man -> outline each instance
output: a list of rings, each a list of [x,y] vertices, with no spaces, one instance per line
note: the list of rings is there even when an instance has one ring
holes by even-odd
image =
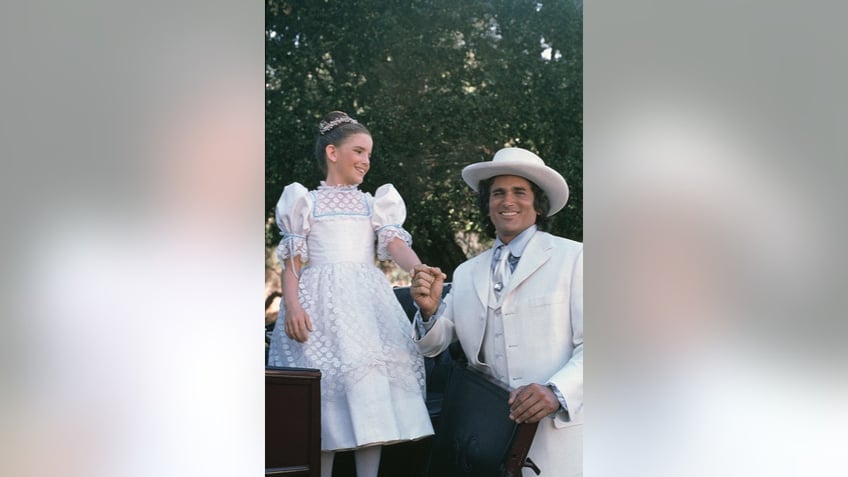
[[[568,187],[563,177],[530,151],[518,148],[506,148],[497,152],[492,160],[469,165],[462,170],[462,177],[479,195],[479,205],[487,227],[493,228],[496,238],[493,248],[461,264],[455,271],[451,290],[444,300],[440,299],[445,275],[437,268],[418,265],[413,269],[412,294],[419,309],[415,322],[414,338],[422,354],[433,357],[458,340],[471,366],[498,379],[514,389],[509,398],[510,418],[518,422],[540,422],[529,456],[545,475],[559,477],[582,475],[583,327],[582,304],[582,244],[543,232],[549,218],[564,207],[568,197]],[[531,470],[525,468],[524,475],[531,475]]]

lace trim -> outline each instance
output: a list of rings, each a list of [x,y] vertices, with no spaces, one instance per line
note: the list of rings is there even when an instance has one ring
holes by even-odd
[[[327,190],[334,191],[332,190],[339,191],[350,191],[358,189],[358,185],[330,185],[325,182],[327,181],[320,181],[320,186],[316,189],[324,191]]]
[[[388,244],[396,238],[399,238],[405,242],[410,246],[412,245],[412,238],[410,234],[398,224],[391,224],[380,227],[376,232],[378,245],[377,250],[377,256],[379,260],[388,260],[392,258],[388,250]]]
[[[283,271],[286,269],[286,260],[299,255],[302,263],[308,261],[308,247],[306,237],[301,235],[291,234],[284,234],[282,239],[276,249],[277,256],[281,265]]]
[[[346,215],[367,216],[371,215],[371,210],[366,199],[366,195],[357,189],[356,186],[323,186],[313,192],[314,206],[313,213],[314,217],[330,216],[335,215]]]

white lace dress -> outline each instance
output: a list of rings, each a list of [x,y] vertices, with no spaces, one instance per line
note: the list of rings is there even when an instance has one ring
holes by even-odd
[[[299,276],[299,300],[312,322],[313,330],[304,344],[287,338],[284,328],[284,310],[282,306],[270,347],[268,365],[321,369],[322,450],[340,450],[421,438],[434,434],[424,400],[425,392],[423,359],[411,339],[411,325],[383,273],[375,264],[375,244],[380,259],[390,258],[386,247],[390,240],[399,237],[410,243],[412,238],[402,227],[406,214],[404,201],[390,183],[380,187],[373,197],[354,186],[327,186],[323,183],[317,190],[309,191],[297,182],[285,188],[276,208],[277,222],[284,236],[276,251],[284,267],[291,266],[291,257],[298,255],[306,263]]]

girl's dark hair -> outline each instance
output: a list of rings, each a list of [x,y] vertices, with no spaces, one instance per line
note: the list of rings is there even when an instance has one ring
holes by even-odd
[[[489,216],[489,201],[491,190],[495,177],[481,180],[478,187],[478,207],[480,214],[481,224],[483,229],[487,235],[493,238],[497,235],[493,224]],[[550,200],[543,190],[532,181],[527,179],[531,187],[534,197],[534,208],[538,213],[535,224],[540,231],[548,231],[550,224],[548,214],[550,210]]]
[[[331,144],[338,147],[349,137],[354,134],[362,133],[371,135],[366,127],[350,117],[346,113],[339,111],[333,111],[324,116],[319,125],[319,135],[316,141],[315,151],[315,155],[318,166],[325,176],[328,171],[327,166],[326,147]]]

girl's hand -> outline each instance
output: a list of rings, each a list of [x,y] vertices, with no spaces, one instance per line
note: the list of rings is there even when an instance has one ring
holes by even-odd
[[[308,315],[298,303],[297,305],[290,307],[286,307],[285,320],[285,331],[288,337],[300,343],[306,342],[308,337],[307,332],[313,332],[312,324]]]

